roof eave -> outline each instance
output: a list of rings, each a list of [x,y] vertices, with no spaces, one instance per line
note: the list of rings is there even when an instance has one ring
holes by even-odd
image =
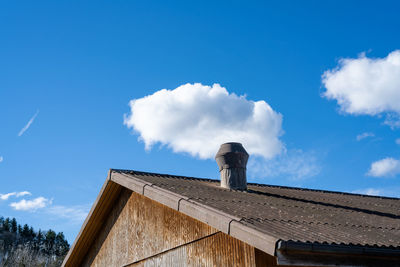
[[[261,250],[271,255],[274,255],[276,242],[278,239],[255,229],[240,223],[240,218],[230,215],[213,208],[191,200],[184,196],[169,191],[130,175],[129,176],[114,170],[110,169],[106,180],[101,189],[99,194],[81,228],[76,238],[64,260],[62,266],[75,266],[80,263],[87,251],[87,249],[94,240],[97,229],[90,229],[91,226],[96,225],[99,229],[100,225],[94,222],[98,220],[110,210],[110,207],[117,197],[116,191],[122,189],[114,187],[124,187],[135,192],[189,216],[215,228],[229,235]],[[101,204],[107,206],[107,208],[100,208]]]
[[[288,241],[280,240],[277,242],[276,251],[277,261],[279,265],[308,265],[313,266],[328,265],[335,265],[370,266],[396,266],[391,264],[400,262],[400,249],[388,247],[377,247],[358,245],[336,244],[314,243],[289,240]]]
[[[213,227],[266,253],[273,256],[277,256],[281,263],[286,262],[290,262],[287,257],[289,255],[298,255],[302,253],[312,253],[316,255],[323,253],[342,255],[355,254],[356,248],[348,252],[349,246],[338,249],[338,247],[330,244],[324,244],[324,246],[311,246],[307,243],[288,241],[283,241],[256,228],[248,226],[241,222],[241,218],[236,217],[200,203],[181,195],[159,187],[151,183],[144,181],[133,174],[128,175],[118,170],[114,170],[110,169],[106,180],[84,223],[83,224],[79,233],[64,261],[62,266],[75,266],[80,263],[85,255],[88,248],[100,229],[101,223],[118,197],[118,193],[122,188],[126,188],[130,190],[171,208]],[[398,254],[394,255],[386,255],[387,249],[379,249],[378,255],[386,257],[398,257]],[[369,256],[373,256],[370,252]]]
[[[241,223],[241,218],[228,214],[208,206],[204,205],[186,197],[169,191],[135,177],[134,175],[130,174],[129,176],[123,173],[113,172],[110,180],[119,184],[137,193],[147,197],[162,204],[200,221],[217,229],[233,237],[242,241],[263,251],[274,256],[276,243],[278,239],[256,229],[247,226]]]
[[[112,168],[108,173],[107,177],[105,181],[82,226],[76,238],[70,248],[68,253],[63,261],[62,266],[77,266],[81,261],[85,255],[87,251],[88,247],[94,239],[98,231],[102,224],[101,221],[107,214],[111,208],[113,203],[117,198],[122,187],[118,184],[111,181]]]

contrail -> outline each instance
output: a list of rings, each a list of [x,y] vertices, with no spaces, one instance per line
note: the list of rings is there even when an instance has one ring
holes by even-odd
[[[28,131],[28,129],[31,125],[35,119],[39,112],[39,110],[37,110],[37,111],[34,115],[23,128],[22,128],[18,134],[18,136],[22,136],[27,129]]]

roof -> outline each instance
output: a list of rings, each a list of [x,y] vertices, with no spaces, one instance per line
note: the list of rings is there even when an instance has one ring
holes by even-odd
[[[247,191],[238,191],[221,188],[218,180],[205,179],[130,171],[117,171],[129,177],[142,180],[153,185],[177,194],[225,213],[238,218],[242,224],[268,234],[276,239],[285,240],[339,244],[344,244],[400,247],[400,199],[328,191],[266,185],[249,183]]]
[[[384,251],[400,256],[400,199],[318,190],[256,184],[249,183],[247,192],[226,189],[219,186],[219,180],[207,179],[124,170],[110,170],[109,175],[78,236],[64,262],[65,267],[69,261],[74,266],[73,258],[81,257],[101,226],[94,221],[102,221],[118,194],[119,187],[124,187],[143,195],[201,221],[257,248],[271,255],[276,254],[276,250],[282,249],[319,250],[326,251],[328,246],[342,252],[352,247],[358,250],[362,247],[362,253],[380,253]]]

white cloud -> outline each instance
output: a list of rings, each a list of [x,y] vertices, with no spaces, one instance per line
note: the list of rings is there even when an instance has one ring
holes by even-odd
[[[12,193],[0,194],[0,199],[3,200],[8,200],[8,198],[15,195],[17,193],[14,192],[10,192]]]
[[[27,129],[28,131],[28,129],[34,121],[37,116],[39,112],[39,109],[34,115],[28,122],[20,131],[18,134],[18,136],[22,136]]]
[[[48,199],[44,197],[39,197],[29,200],[23,199],[17,202],[13,202],[8,205],[16,210],[23,211],[36,211],[41,208],[43,214],[54,216],[54,218],[58,218],[65,219],[69,222],[79,224],[83,222],[87,215],[90,209],[90,205],[81,205],[71,206],[53,205],[52,203],[53,201]],[[22,191],[20,192],[15,192],[4,194],[0,194],[0,199],[4,200],[8,200],[10,196],[20,197],[24,196],[31,195],[31,193],[27,191]]]
[[[383,190],[375,188],[367,188],[365,189],[361,189],[353,191],[352,192],[352,193],[368,195],[377,196],[382,196],[383,194]]]
[[[0,194],[0,199],[3,200],[7,200],[10,198],[8,197],[14,196],[19,197],[27,195],[31,195],[31,193],[27,191],[23,191],[21,192],[13,192],[4,194]]]
[[[55,206],[50,206],[47,210],[48,214],[54,215],[60,218],[66,219],[74,223],[80,224],[84,221],[88,213],[90,208],[88,205],[84,206],[70,206],[70,207],[58,205],[53,205]]]
[[[9,205],[16,210],[29,211],[34,211],[38,209],[43,208],[52,203],[51,202],[51,201],[43,197],[39,197],[32,200],[27,200],[23,199],[17,202],[13,202]]]
[[[238,96],[229,92],[218,84],[211,86],[196,83],[183,85],[173,90],[160,90],[151,95],[130,101],[131,113],[124,116],[124,124],[139,133],[140,140],[144,141],[146,149],[150,149],[155,144],[167,145],[175,152],[185,152],[203,159],[214,157],[219,147],[223,143],[232,141],[241,142],[250,154],[261,156],[268,159],[280,153],[284,147],[279,137],[282,133],[282,115],[273,110],[266,101],[255,101],[247,100],[245,96]]]
[[[391,186],[393,187],[374,188],[367,188],[355,190],[350,193],[352,193],[369,195],[373,196],[377,196],[394,197],[399,198],[400,196],[399,191],[400,193],[400,187],[396,186]]]
[[[397,138],[395,141],[396,144],[399,145],[400,145],[400,138]]]
[[[321,170],[320,162],[319,162],[318,158],[314,152],[304,152],[301,150],[296,149],[292,150],[286,151],[277,157],[273,159],[269,160],[265,160],[258,158],[252,158],[250,157],[247,169],[248,169],[249,175],[255,179],[275,177],[286,177],[292,180],[300,180],[310,178],[319,174]]]
[[[399,124],[400,104],[400,50],[392,51],[386,58],[367,58],[363,53],[356,59],[349,58],[341,59],[337,68],[325,72],[322,77],[322,81],[326,89],[323,96],[329,99],[336,99],[342,112],[357,115],[378,115],[384,113],[389,114],[385,122],[393,127]]]
[[[21,191],[23,192],[18,192],[16,193],[16,197],[26,196],[27,195],[31,195],[31,193],[27,191]]]
[[[368,175],[376,177],[386,177],[395,176],[400,173],[400,160],[388,157],[377,161],[372,163],[370,168],[367,174]]]
[[[0,161],[1,163],[4,159],[3,156],[0,156]]]
[[[368,132],[364,132],[364,133],[357,135],[356,138],[357,141],[361,141],[361,140],[369,137],[373,137],[375,136],[374,133]]]
[[[384,124],[389,125],[392,129],[399,128],[400,128],[400,114],[394,113],[387,113],[384,122]]]

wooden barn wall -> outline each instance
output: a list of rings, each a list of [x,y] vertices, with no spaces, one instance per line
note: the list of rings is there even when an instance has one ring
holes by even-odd
[[[176,248],[171,250],[146,259],[142,261],[129,265],[129,267],[166,266],[254,266],[255,261],[254,248],[246,244],[223,233],[219,232],[214,235],[208,237]]]
[[[157,266],[161,265],[170,266],[255,266],[257,261],[257,266],[273,266],[269,264],[259,264],[261,259],[263,263],[272,262],[274,258],[259,252],[249,245],[225,234],[201,222],[129,190],[124,189],[94,242],[91,246],[81,265],[83,266]]]

